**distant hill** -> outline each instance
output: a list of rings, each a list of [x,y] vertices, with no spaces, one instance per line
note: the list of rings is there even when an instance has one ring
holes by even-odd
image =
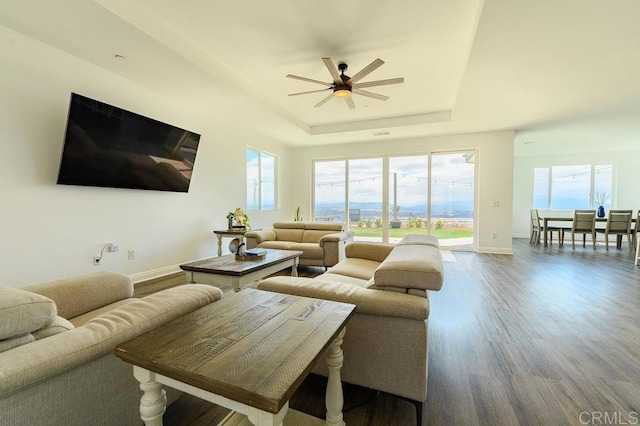
[[[434,203],[432,207],[432,217],[453,217],[468,218],[473,217],[473,202],[469,201],[457,201],[449,203]],[[349,205],[349,209],[360,209],[362,218],[374,216],[380,217],[382,213],[381,204],[376,202],[356,202]],[[399,218],[414,217],[426,217],[427,208],[426,204],[414,204],[405,206],[401,204],[401,209],[398,214]],[[343,203],[324,203],[317,205],[316,212],[316,216],[323,217],[340,215],[343,208]]]

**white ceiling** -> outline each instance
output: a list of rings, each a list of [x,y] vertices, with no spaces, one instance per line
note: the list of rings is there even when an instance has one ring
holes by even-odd
[[[0,24],[179,100],[192,103],[240,106],[239,123],[254,122],[265,134],[287,144],[301,146],[509,129],[516,129],[516,154],[547,152],[560,144],[586,150],[602,147],[603,137],[624,147],[640,148],[640,0],[417,0],[387,1],[213,0],[4,0],[0,13]],[[361,82],[404,76],[405,83],[366,89],[391,97],[387,102],[354,95],[355,109],[350,111],[342,100],[334,98],[319,108],[312,107],[327,95],[320,93],[289,97],[289,93],[323,88],[319,85],[285,78],[288,73],[328,82],[332,80],[322,61],[324,56],[349,64],[348,75],[352,75],[379,57],[386,62]]]

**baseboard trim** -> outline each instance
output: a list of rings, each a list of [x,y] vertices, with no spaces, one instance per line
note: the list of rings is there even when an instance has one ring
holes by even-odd
[[[513,249],[511,248],[488,247],[487,247],[478,247],[477,251],[478,253],[493,254],[500,254],[513,255]]]
[[[135,284],[146,281],[163,277],[177,273],[181,271],[179,264],[169,266],[152,270],[134,274],[129,275],[133,282]]]

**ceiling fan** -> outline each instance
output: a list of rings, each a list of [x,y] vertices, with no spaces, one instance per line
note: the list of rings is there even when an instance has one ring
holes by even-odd
[[[324,89],[294,93],[288,95],[295,96],[306,94],[322,92],[332,90],[330,94],[315,105],[313,107],[320,107],[334,97],[343,98],[350,109],[354,109],[355,105],[351,96],[352,94],[356,94],[385,101],[390,97],[361,89],[364,88],[402,83],[404,82],[404,77],[358,83],[363,78],[385,63],[379,58],[351,77],[344,74],[348,67],[346,63],[339,63],[337,69],[331,58],[323,57],[322,59],[329,72],[333,78],[333,82],[330,83],[290,74],[285,77],[318,84],[328,87]]]

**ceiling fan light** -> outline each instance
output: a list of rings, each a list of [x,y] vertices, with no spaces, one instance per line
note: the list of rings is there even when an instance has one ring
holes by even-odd
[[[351,92],[349,90],[345,89],[334,90],[334,96],[338,97],[339,98],[345,98],[350,96],[351,94]]]

